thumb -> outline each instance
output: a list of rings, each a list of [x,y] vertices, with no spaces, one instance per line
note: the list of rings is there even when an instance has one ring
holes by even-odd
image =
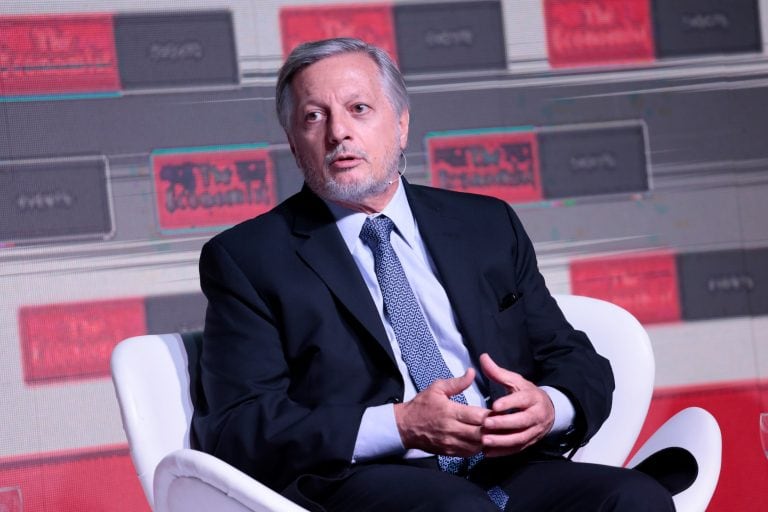
[[[487,378],[495,382],[504,386],[509,390],[514,390],[520,387],[522,377],[514,372],[505,369],[497,365],[493,359],[486,353],[481,355],[479,359],[482,371]]]
[[[447,397],[453,396],[462,392],[469,387],[474,380],[476,374],[474,368],[469,367],[463,376],[439,380],[434,383],[435,388],[437,389]]]
[[[505,370],[496,364],[489,354],[483,352],[479,359],[480,365],[483,372],[486,377],[500,384],[506,384],[505,380]]]

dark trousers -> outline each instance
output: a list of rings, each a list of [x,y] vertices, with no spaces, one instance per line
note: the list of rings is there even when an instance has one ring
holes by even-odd
[[[435,512],[499,512],[489,499],[484,488],[489,485],[500,485],[510,497],[506,512],[566,511],[583,512],[599,511],[646,512],[673,512],[674,508],[670,493],[652,478],[638,471],[601,465],[572,462],[561,457],[546,457],[532,460],[506,459],[489,459],[470,480],[442,472],[437,467],[436,458],[412,460],[399,463],[364,464],[355,467],[347,477],[330,485],[311,498],[329,512],[398,512],[402,511]]]

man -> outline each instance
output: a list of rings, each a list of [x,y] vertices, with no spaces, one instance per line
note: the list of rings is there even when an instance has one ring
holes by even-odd
[[[563,317],[537,269],[532,245],[512,209],[496,199],[411,185],[397,174],[408,136],[409,104],[402,77],[384,52],[355,39],[336,39],[301,45],[288,57],[278,77],[277,113],[305,179],[305,188],[270,212],[215,236],[203,249],[200,262],[201,285],[209,301],[201,365],[206,406],[197,407],[193,425],[200,447],[232,464],[311,510],[348,511],[436,510],[674,510],[669,494],[651,479],[635,471],[569,462],[562,454],[587,442],[609,414],[613,380],[609,365]]]

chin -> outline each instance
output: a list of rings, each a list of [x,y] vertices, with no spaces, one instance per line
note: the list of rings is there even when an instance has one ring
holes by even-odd
[[[389,184],[387,181],[359,180],[345,180],[342,182],[335,180],[329,180],[324,186],[323,194],[318,194],[327,199],[346,202],[357,202],[381,194],[388,188]]]

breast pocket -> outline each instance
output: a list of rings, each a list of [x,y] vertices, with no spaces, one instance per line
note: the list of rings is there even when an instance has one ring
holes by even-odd
[[[503,331],[507,331],[511,329],[518,329],[523,327],[525,322],[524,307],[524,298],[522,292],[510,292],[502,294],[498,304],[498,311],[493,315],[498,325]]]

